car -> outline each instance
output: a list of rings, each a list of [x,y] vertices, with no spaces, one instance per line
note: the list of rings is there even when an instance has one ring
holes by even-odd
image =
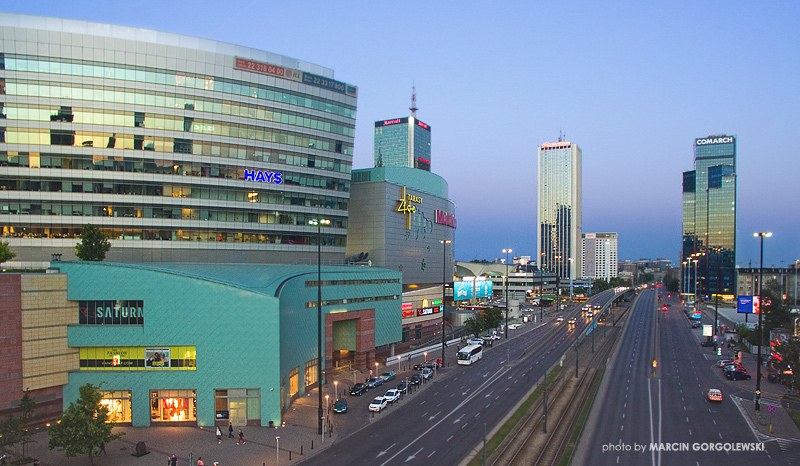
[[[371,389],[379,386],[383,384],[384,383],[384,379],[379,377],[369,379],[366,383],[367,387]]]
[[[716,347],[716,342],[708,340],[700,343],[700,346],[703,347]]]
[[[424,380],[427,380],[432,377],[433,373],[433,370],[429,368],[426,368],[422,370],[421,375]]]
[[[721,402],[722,400],[722,394],[720,390],[718,389],[713,389],[713,388],[708,390],[707,399],[708,401],[712,401]]]
[[[427,362],[435,364],[436,367],[442,367],[443,362],[441,358],[433,358],[426,361]]]
[[[396,389],[390,389],[388,390],[387,390],[383,397],[388,403],[392,403],[398,400],[400,397],[401,392]]]
[[[409,384],[412,385],[418,385],[420,384],[422,380],[420,375],[415,374],[409,377]]]
[[[599,310],[603,307],[599,304],[594,304],[592,309]]]
[[[589,310],[590,308],[591,310],[591,305],[589,304],[587,304],[582,307],[582,311],[584,311],[584,312]]]
[[[564,317],[560,315],[556,318],[557,322],[562,322],[564,321]]]
[[[734,362],[733,360],[725,359],[721,359],[716,362],[717,367],[718,367],[722,368],[727,365],[733,364]]]
[[[575,325],[577,321],[578,320],[574,317],[573,317],[569,319],[568,324],[571,325]]]
[[[668,306],[666,304],[661,307],[661,311],[667,311]]]
[[[369,405],[368,410],[375,412],[379,412],[387,406],[388,401],[384,397],[375,397]]]
[[[491,341],[495,340],[499,340],[501,337],[495,333],[491,333],[493,334],[488,334],[483,337],[484,340],[488,340]]]
[[[407,382],[403,381],[404,382],[400,382],[395,388],[397,390],[401,392],[401,393],[405,393],[407,391],[408,387],[409,384]]]
[[[700,323],[698,322],[692,322],[691,325],[692,328],[698,328],[700,327]]]
[[[363,383],[357,383],[351,388],[350,393],[351,396],[359,396],[365,393],[368,389],[367,385]]]
[[[483,339],[481,338],[473,338],[469,340],[468,339],[468,344],[472,344],[483,345],[484,343]]]
[[[389,381],[395,379],[396,375],[397,374],[393,371],[389,371],[382,373],[379,377],[383,379],[385,381]]]
[[[436,363],[430,360],[423,362],[414,365],[413,368],[415,370],[422,370],[428,368],[428,369],[432,369],[436,367]]]
[[[747,372],[745,368],[740,364],[736,363],[731,363],[733,364],[729,364],[722,367],[723,371],[723,372],[732,371],[741,371],[746,373]]]
[[[510,328],[508,329],[515,330],[522,326],[522,324],[518,323],[514,323],[516,324],[511,324],[507,327]]]
[[[333,410],[334,413],[338,413],[343,414],[347,412],[347,403],[345,399],[339,399],[334,403]]]
[[[739,370],[734,370],[732,371],[726,371],[725,374],[726,378],[730,379],[731,380],[750,380],[752,376],[748,374],[743,371]]]
[[[592,310],[590,310],[586,312],[586,317],[589,318],[593,317],[594,313]]]

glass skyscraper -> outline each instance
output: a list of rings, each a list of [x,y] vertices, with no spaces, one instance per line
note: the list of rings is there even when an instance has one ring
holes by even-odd
[[[579,278],[583,275],[580,270],[581,228],[581,207],[582,185],[581,151],[577,144],[567,142],[543,143],[537,150],[538,174],[537,221],[539,237],[537,248],[538,263],[542,270],[555,273],[560,279]]]
[[[318,230],[307,222],[323,216],[332,222],[321,230],[322,254],[333,259],[344,257],[358,88],[335,79],[331,69],[262,50],[178,34],[74,20],[0,13],[0,233],[17,255],[15,265],[45,265],[55,253],[72,260],[78,236],[86,223],[96,225],[113,242],[107,260],[119,262],[233,262],[286,263],[316,258]]]
[[[374,167],[393,166],[415,168],[431,172],[431,127],[413,116],[375,122],[374,143]]]
[[[723,134],[694,139],[695,170],[683,172],[683,232],[682,261],[696,253],[697,262],[698,293],[710,299],[715,295],[735,295],[736,207],[737,182],[736,177],[736,137]]]

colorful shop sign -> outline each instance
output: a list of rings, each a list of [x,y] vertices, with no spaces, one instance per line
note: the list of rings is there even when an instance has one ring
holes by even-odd
[[[176,346],[174,347],[82,347],[79,351],[79,364],[80,370],[196,370],[196,346]]]

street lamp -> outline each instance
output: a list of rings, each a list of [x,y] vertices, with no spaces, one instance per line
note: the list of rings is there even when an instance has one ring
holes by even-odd
[[[335,399],[339,400],[338,399],[338,381],[334,381],[335,391]]]
[[[331,221],[328,219],[313,219],[308,221],[308,225],[317,226],[318,260],[318,278],[317,282],[318,294],[317,306],[318,312],[318,323],[317,336],[318,350],[317,354],[318,358],[317,369],[317,374],[319,391],[318,396],[318,415],[319,419],[318,426],[318,434],[323,435],[323,419],[322,396],[322,346],[323,342],[322,331],[322,310],[321,287],[321,225],[330,225]]]
[[[508,339],[508,313],[509,309],[508,294],[508,283],[509,279],[508,272],[508,254],[513,251],[510,249],[503,249],[502,252],[506,254],[506,267],[505,290],[505,308],[506,306],[505,315],[505,338]]]
[[[574,260],[575,259],[571,257],[569,258],[568,259],[570,264],[569,265],[569,269],[570,289],[570,303],[572,303],[573,297],[573,281],[572,268],[572,264]]]
[[[757,359],[757,371],[755,407],[755,411],[760,411],[761,381],[762,350],[763,338],[762,316],[763,312],[763,299],[762,295],[763,287],[763,238],[772,236],[772,232],[760,232],[758,233],[754,233],[753,236],[760,238],[760,267],[759,290],[759,311],[758,315],[759,337]]]
[[[442,366],[444,366],[445,362],[445,345],[446,341],[445,332],[445,295],[446,273],[446,245],[453,242],[449,240],[439,240],[443,245],[443,264],[442,287],[442,326],[441,330],[442,334],[442,350],[441,354]]]
[[[278,466],[279,462],[279,444],[280,436],[277,436],[275,437],[276,441],[276,466]]]

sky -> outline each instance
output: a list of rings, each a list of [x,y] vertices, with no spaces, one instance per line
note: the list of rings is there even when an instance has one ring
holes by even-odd
[[[798,182],[800,171],[800,2],[775,0],[766,2],[705,0],[659,2],[639,1],[450,1],[424,2],[227,0],[182,2],[141,0],[137,1],[1,1],[1,11],[84,20],[179,33],[265,50],[334,69],[336,79],[359,87],[353,169],[373,166],[373,121],[409,116],[412,84],[417,91],[418,118],[432,127],[432,171],[448,181],[450,199],[456,203],[456,260],[506,258],[501,249],[511,248],[514,254],[536,256],[536,149],[544,142],[556,142],[561,134],[582,148],[583,232],[618,232],[620,260],[667,258],[677,262],[681,246],[682,172],[694,169],[693,139],[722,133],[737,136],[737,264],[759,266],[759,241],[751,233],[769,230],[773,236],[764,240],[764,266],[782,267],[800,260]]]

